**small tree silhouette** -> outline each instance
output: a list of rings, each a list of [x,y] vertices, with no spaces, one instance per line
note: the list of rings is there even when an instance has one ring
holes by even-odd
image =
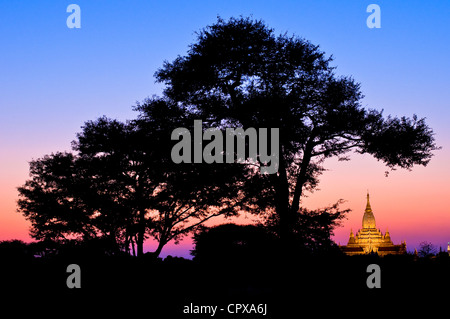
[[[424,241],[419,244],[419,249],[418,253],[419,257],[428,257],[436,254],[437,251],[435,246],[431,243],[426,241]]]

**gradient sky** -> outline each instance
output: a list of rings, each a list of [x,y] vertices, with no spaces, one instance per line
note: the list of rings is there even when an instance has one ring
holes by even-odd
[[[194,32],[215,21],[218,14],[224,19],[241,15],[262,19],[278,33],[293,33],[319,45],[323,51],[334,56],[338,74],[353,76],[362,86],[364,107],[384,109],[386,114],[426,117],[429,125],[434,129],[438,145],[442,146],[428,166],[415,168],[411,171],[398,170],[385,177],[385,166],[368,156],[355,155],[350,162],[328,161],[318,189],[302,201],[305,206],[314,209],[334,203],[341,198],[347,200],[344,206],[353,210],[336,233],[335,240],[346,244],[351,227],[355,231],[360,228],[368,188],[377,225],[384,233],[387,227],[395,244],[405,239],[410,252],[423,240],[445,248],[450,240],[449,170],[450,146],[449,108],[450,30],[449,18],[450,2],[446,1],[306,1],[196,1],[100,1],[45,1],[12,1],[0,0],[0,240],[15,238],[30,241],[27,222],[16,211],[17,189],[28,177],[28,161],[52,152],[67,150],[83,122],[104,115],[123,120],[135,117],[131,106],[147,97],[161,92],[161,85],[155,84],[153,75],[166,59],[171,61],[179,54],[184,54],[195,38]],[[81,7],[81,29],[68,29],[66,8],[73,2]],[[368,29],[366,8],[373,2],[381,7],[381,29]],[[188,256],[191,242],[187,241],[178,246],[169,245],[162,254]],[[238,221],[245,222],[252,220],[242,218]]]

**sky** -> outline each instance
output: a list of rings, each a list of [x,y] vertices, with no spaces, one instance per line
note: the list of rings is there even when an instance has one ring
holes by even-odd
[[[118,1],[84,1],[80,0],[62,1],[14,1],[0,0],[0,240],[19,239],[29,242],[29,224],[16,210],[17,190],[28,178],[28,162],[53,152],[70,150],[70,144],[84,122],[104,115],[122,120],[134,118],[133,104],[155,94],[161,94],[162,85],[155,83],[154,73],[163,63],[186,53],[189,44],[195,42],[195,32],[216,21],[217,16],[224,18],[252,15],[256,19],[261,19],[278,33],[294,34],[315,43],[328,55],[333,55],[337,75],[351,75],[359,83],[365,96],[361,104],[368,108],[383,109],[385,115],[426,117],[428,125],[434,129],[437,144],[441,147],[427,167],[415,167],[412,171],[396,170],[385,177],[386,167],[369,156],[351,155],[351,161],[341,162],[331,159],[325,162],[326,172],[322,175],[318,189],[302,200],[302,206],[313,209],[324,207],[341,199],[347,200],[342,207],[353,209],[334,236],[335,241],[345,245],[351,228],[355,232],[360,228],[368,189],[377,224],[383,233],[388,229],[395,244],[405,239],[409,252],[419,247],[420,242],[427,241],[446,249],[450,236],[450,207],[448,203],[450,172],[448,167],[450,139],[449,117],[450,26],[448,17],[450,1],[365,1],[361,0],[271,1],[146,1],[142,0]],[[366,7],[372,3],[378,4],[381,10],[381,28],[368,28]],[[67,28],[67,6],[74,3],[80,6],[81,28]],[[177,246],[170,244],[163,250],[162,256],[169,254],[187,257],[191,248],[190,239]],[[237,222],[248,223],[253,218],[243,215]],[[147,249],[151,250],[154,244],[147,242]]]

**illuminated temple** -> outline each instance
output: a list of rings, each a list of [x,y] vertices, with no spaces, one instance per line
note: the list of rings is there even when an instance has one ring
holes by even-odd
[[[367,202],[362,222],[362,228],[354,235],[351,229],[348,244],[345,246],[340,246],[341,250],[348,255],[352,255],[376,253],[380,256],[391,254],[395,254],[397,255],[406,253],[406,242],[403,242],[399,245],[394,245],[387,230],[384,236],[380,229],[376,228],[375,218],[369,202],[369,194],[367,194]]]

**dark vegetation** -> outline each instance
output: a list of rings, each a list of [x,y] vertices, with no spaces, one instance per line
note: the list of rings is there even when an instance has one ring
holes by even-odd
[[[226,307],[228,303],[267,303],[270,315],[276,318],[318,311],[323,315],[342,314],[349,310],[343,305],[352,302],[355,309],[363,309],[368,298],[372,303],[409,302],[444,295],[449,283],[450,258],[446,252],[421,258],[413,255],[379,257],[374,255],[348,257],[335,251],[331,254],[300,255],[292,252],[285,265],[278,262],[279,253],[269,234],[259,227],[228,224],[209,229],[197,234],[193,260],[168,256],[163,260],[146,254],[139,258],[125,254],[112,256],[99,251],[96,245],[80,246],[69,244],[65,247],[58,247],[41,258],[36,255],[43,252],[39,243],[26,244],[19,241],[5,241],[0,243],[0,270],[2,274],[2,290],[8,293],[2,298],[12,302],[26,295],[30,312],[56,315],[70,309],[71,314],[82,314],[115,315],[125,310],[130,315],[138,315],[145,311],[154,316],[177,318],[191,317],[182,313],[183,306],[193,303],[199,305],[215,305]],[[66,285],[66,267],[73,262],[82,268],[80,289],[69,289]],[[370,289],[366,287],[367,266],[373,263],[381,265],[381,289]],[[5,302],[6,310],[13,306]],[[238,314],[236,318],[250,318]],[[390,311],[394,313],[400,308],[395,308]]]

